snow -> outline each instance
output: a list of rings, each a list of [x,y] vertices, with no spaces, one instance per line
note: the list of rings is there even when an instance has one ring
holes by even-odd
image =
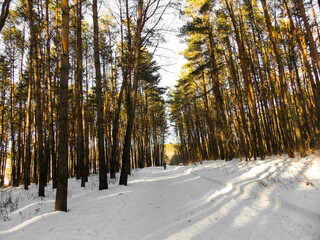
[[[0,206],[0,239],[104,239],[136,239],[143,240],[166,239],[170,240],[179,239],[271,239],[289,239],[320,240],[320,158],[314,154],[302,159],[290,159],[285,156],[270,157],[266,160],[243,162],[238,160],[228,161],[207,161],[190,166],[167,166],[167,170],[157,167],[133,170],[127,187],[110,183],[108,190],[98,191],[98,176],[91,176],[85,188],[80,188],[80,181],[73,179],[69,180],[68,197],[68,212],[54,212],[55,190],[48,184],[45,198],[37,198],[37,186],[31,186],[28,192],[21,187],[1,191],[1,205],[11,196],[11,206]]]

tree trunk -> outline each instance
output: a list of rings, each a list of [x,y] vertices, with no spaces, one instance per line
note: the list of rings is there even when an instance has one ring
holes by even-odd
[[[61,51],[61,77],[60,84],[59,121],[59,134],[58,157],[58,181],[56,197],[55,208],[56,211],[67,211],[67,199],[68,177],[68,90],[69,68],[68,38],[69,32],[69,7],[68,0],[62,0],[62,35],[61,44],[62,42]]]
[[[43,151],[43,122],[42,111],[41,92],[41,88],[40,69],[39,62],[37,56],[38,53],[40,57],[41,53],[39,50],[37,54],[37,46],[36,48],[35,46],[34,63],[34,71],[35,91],[36,113],[36,126],[38,137],[38,152],[37,150],[38,157],[37,157],[39,165],[39,191],[38,195],[43,197],[45,196],[46,174],[45,169],[45,165]],[[40,38],[38,35],[38,42]]]
[[[124,38],[123,34],[122,15],[122,9],[121,0],[119,0],[120,10],[120,16],[121,22],[120,26],[121,38],[121,66],[122,70],[123,80],[119,94],[117,103],[114,103],[114,115],[113,119],[112,138],[112,149],[110,165],[110,177],[114,179],[116,175],[116,172],[118,168],[118,163],[117,159],[118,155],[118,143],[119,121],[121,106],[123,98],[123,94],[127,84],[127,70],[126,72],[124,62],[125,62],[124,53]],[[131,49],[131,37],[129,33],[128,40],[128,49]],[[129,54],[128,60],[129,62],[131,58],[131,54]]]
[[[77,139],[77,171],[78,179],[81,175],[81,187],[85,187],[86,171],[84,165],[84,145],[83,126],[82,107],[83,103],[82,98],[83,100],[82,94],[83,96],[82,85],[82,45],[81,29],[82,15],[82,5],[81,1],[77,0],[75,1],[76,7],[76,52],[76,76],[75,80],[76,90],[76,123],[77,129],[76,127],[77,135],[76,133]]]
[[[28,187],[30,184],[30,175],[31,153],[31,128],[32,122],[31,101],[32,88],[33,72],[33,63],[32,61],[34,53],[34,45],[30,44],[28,67],[29,68],[28,75],[28,94],[27,99],[26,120],[26,145],[24,173],[24,189],[28,191]],[[28,17],[30,29],[30,32],[34,32],[33,21],[33,0],[27,0],[28,12]],[[34,41],[33,36],[34,35],[30,35],[30,40],[31,44]]]
[[[23,142],[23,117],[22,115],[24,111],[23,112],[22,105],[22,94],[23,74],[23,66],[24,50],[24,46],[23,44],[21,51],[21,59],[20,70],[19,83],[20,87],[19,100],[19,120],[18,139],[18,164],[17,174],[18,172],[17,179],[17,180],[20,185],[21,180],[20,171],[21,161],[23,164],[24,158],[24,144],[22,144]],[[23,43],[25,39],[25,26],[23,29]],[[1,172],[0,174],[1,176]]]
[[[137,91],[139,76],[140,49],[141,47],[141,35],[143,27],[142,14],[143,16],[143,0],[138,0],[138,12],[137,27],[134,44],[135,44],[135,48],[133,82],[133,86],[131,90],[131,83],[127,85],[128,90],[127,97],[127,125],[124,145],[122,159],[122,166],[119,184],[122,185],[127,185],[127,181],[129,172],[130,159],[131,139],[133,124],[135,116],[135,109],[137,97]],[[130,79],[130,77],[127,78]]]
[[[51,136],[50,140],[51,144],[52,164],[52,178],[53,186],[52,184],[53,190],[57,188],[58,181],[57,177],[58,173],[57,159],[56,154],[57,144],[55,140],[55,136],[53,120],[54,115],[55,101],[56,97],[54,93],[54,89],[56,89],[56,84],[59,72],[59,65],[60,64],[56,64],[53,80],[53,86],[51,91],[50,92],[51,97],[50,103],[51,101],[50,114],[50,125],[49,127],[51,132]],[[59,2],[60,1],[56,0],[56,8],[55,15],[56,13],[54,32],[55,30],[54,41],[54,46],[55,59],[57,63],[59,62],[59,57],[58,50],[59,46],[58,41],[58,19],[59,17],[58,12],[59,6]]]
[[[97,0],[93,0],[93,13],[94,35],[94,57],[95,61],[96,79],[96,92],[97,114],[97,126],[98,136],[99,170],[99,190],[108,189],[107,174],[107,170],[105,161],[104,144],[104,139],[103,116],[102,96],[101,75],[101,71],[99,51],[99,28],[98,24],[97,5]]]
[[[17,180],[16,163],[15,134],[15,129],[14,118],[15,120],[14,113],[14,66],[14,56],[10,56],[10,67],[11,65],[10,73],[11,77],[10,92],[10,120],[11,140],[11,180],[12,186],[17,187],[18,185]]]

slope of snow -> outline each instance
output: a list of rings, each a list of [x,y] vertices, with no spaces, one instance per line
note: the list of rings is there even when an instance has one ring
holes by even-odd
[[[316,240],[320,239],[320,158],[314,154],[302,159],[289,159],[285,157],[273,157],[263,161],[242,162],[235,160],[229,162],[221,161],[209,161],[191,166],[168,166],[167,170],[157,167],[133,170],[127,187],[110,184],[108,190],[98,191],[98,176],[91,176],[85,188],[80,188],[80,181],[73,179],[69,180],[68,199],[69,212],[54,212],[55,190],[51,190],[51,183],[46,189],[46,198],[37,198],[37,186],[31,186],[29,191],[18,188],[1,191],[0,201],[0,239],[112,239],[153,239],[253,239],[301,239]],[[8,202],[9,196],[12,203],[5,207],[4,203]]]

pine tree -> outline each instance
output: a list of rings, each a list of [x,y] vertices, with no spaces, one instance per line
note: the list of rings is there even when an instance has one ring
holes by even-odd
[[[55,208],[56,211],[67,211],[67,199],[68,177],[68,90],[69,68],[68,36],[69,34],[69,5],[68,0],[62,0],[62,19],[61,60],[61,77],[60,82],[59,117],[59,134],[58,157],[58,181],[56,197]]]

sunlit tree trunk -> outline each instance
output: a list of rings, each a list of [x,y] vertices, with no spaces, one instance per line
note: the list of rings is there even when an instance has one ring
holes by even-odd
[[[55,208],[56,211],[67,211],[67,199],[68,177],[68,89],[69,67],[69,52],[68,48],[69,30],[69,5],[68,0],[62,0],[62,23],[61,56],[61,73],[60,86],[59,117],[59,134],[58,157],[58,181],[56,197]]]

